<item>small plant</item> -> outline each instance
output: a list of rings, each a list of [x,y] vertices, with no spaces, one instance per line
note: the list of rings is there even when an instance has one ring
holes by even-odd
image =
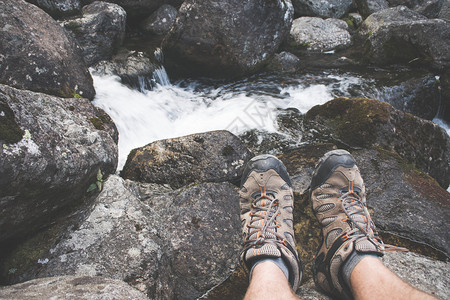
[[[97,189],[100,191],[102,190],[103,180],[103,174],[99,168],[97,175],[96,179],[97,179],[95,183],[91,184],[87,190],[88,194],[90,192],[92,192]]]

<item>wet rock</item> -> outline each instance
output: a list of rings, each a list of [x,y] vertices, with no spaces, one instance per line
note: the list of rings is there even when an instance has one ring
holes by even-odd
[[[89,185],[95,183],[99,169],[105,176],[114,172],[117,166],[117,130],[108,115],[101,110],[92,106],[88,99],[80,98],[71,98],[63,99],[49,95],[11,88],[0,84],[0,119],[2,123],[0,135],[0,200],[2,204],[0,212],[0,240],[22,236],[52,222],[56,215],[61,214],[61,210],[77,201],[85,195]]]
[[[274,57],[269,64],[267,68],[270,70],[275,71],[284,71],[293,72],[297,71],[300,67],[301,62],[299,58],[293,54],[285,51],[282,52],[278,53],[274,55]]]
[[[109,299],[129,299],[144,300],[148,299],[146,295],[133,288],[123,281],[110,279],[100,276],[63,276],[59,277],[53,277],[36,279],[27,282],[6,287],[0,287],[0,298],[9,299],[20,299],[24,300],[57,298],[63,295],[64,299],[88,299],[92,300]]]
[[[170,5],[162,5],[159,9],[142,22],[141,27],[144,31],[150,33],[158,35],[164,35],[168,33],[174,23],[178,13],[177,9]]]
[[[121,174],[125,178],[142,182],[168,184],[173,187],[177,188],[193,182],[222,182],[227,181],[234,182],[238,181],[242,173],[244,164],[253,156],[237,137],[227,131],[214,131],[214,132],[195,134],[178,138],[158,141],[151,143],[146,146],[132,150],[129,156]]]
[[[306,130],[314,136],[325,140],[337,142],[348,147],[361,148],[379,147],[395,151],[402,157],[437,180],[443,188],[447,189],[450,179],[449,175],[450,169],[448,163],[450,159],[450,138],[444,130],[433,122],[421,119],[396,109],[386,103],[371,99],[358,99],[338,98],[321,105],[316,106],[306,113],[304,125]]]
[[[75,38],[82,48],[84,58],[88,66],[90,66],[100,61],[109,59],[115,52],[122,43],[125,35],[126,13],[124,9],[117,5],[99,1],[96,1],[91,4],[83,7],[82,13],[82,17],[68,20],[61,22],[61,25],[73,34]]]
[[[438,19],[429,19],[403,6],[399,6],[377,12],[369,16],[360,27],[356,40],[363,44],[364,48],[364,55],[373,63],[381,65],[396,64],[429,65],[437,69],[445,69],[450,63],[450,53],[448,50],[450,47],[450,23],[444,20]],[[397,50],[402,48],[402,52]]]
[[[62,17],[72,16],[81,13],[81,0],[26,0],[26,1],[35,5],[42,9],[54,18],[57,19]]]
[[[84,61],[79,48],[73,39],[67,35],[63,28],[47,14],[37,7],[22,0],[15,1],[13,6],[10,1],[2,0],[0,4],[0,52],[0,83],[9,85],[18,88],[41,92],[63,97],[72,97],[79,95],[92,100],[95,94],[92,80]]]
[[[290,1],[282,0],[275,0],[265,1],[253,0],[244,2],[239,0],[225,1],[215,1],[207,0],[199,2],[191,0],[186,0],[181,7],[174,26],[162,43],[169,75],[180,75],[227,77],[235,77],[251,73],[262,67],[262,64],[276,52],[287,34],[292,23],[293,8]]]
[[[366,18],[373,13],[382,10],[389,8],[389,3],[385,0],[356,0],[356,5],[358,10],[363,17]]]
[[[320,1],[298,0],[292,0],[296,16],[308,16],[326,18],[340,18],[350,11],[353,5],[353,1],[349,0],[330,0]]]
[[[153,77],[154,72],[159,68],[161,68],[160,64],[156,62],[156,59],[152,58],[144,52],[136,51],[130,51],[126,49],[121,49],[117,54],[113,56],[111,60],[105,61],[101,61],[92,67],[94,74],[103,75],[115,75],[120,77],[122,83],[130,87],[141,91],[150,90],[154,87],[156,83]]]
[[[302,18],[295,19],[292,25],[290,33],[290,39],[295,43],[297,47],[305,48],[310,51],[324,52],[326,51],[343,49],[349,47],[351,44],[351,37],[349,32],[343,28],[348,28],[347,24],[342,20],[328,19],[324,20],[316,17],[300,17]]]

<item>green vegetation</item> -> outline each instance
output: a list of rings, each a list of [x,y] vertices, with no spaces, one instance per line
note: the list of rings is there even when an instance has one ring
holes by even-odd
[[[98,191],[101,191],[103,186],[103,175],[104,175],[100,169],[99,169],[97,173],[96,182],[90,185],[88,189],[87,190],[88,194],[90,192],[96,191],[94,190],[98,189]]]

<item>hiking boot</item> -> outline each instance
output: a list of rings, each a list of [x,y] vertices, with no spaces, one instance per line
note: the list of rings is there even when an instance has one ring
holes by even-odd
[[[260,155],[250,160],[244,170],[241,181],[240,197],[241,217],[244,245],[241,255],[241,259],[249,270],[258,259],[266,258],[281,259],[288,268],[289,274],[288,281],[295,292],[301,280],[302,269],[295,245],[293,225],[293,204],[294,200],[291,181],[283,163],[275,157],[270,155]]]
[[[332,296],[340,298],[352,298],[350,289],[343,277],[342,267],[352,253],[373,254],[382,257],[384,250],[407,250],[384,244],[378,235],[375,225],[371,219],[366,206],[366,198],[365,187],[358,168],[354,159],[350,153],[344,150],[334,150],[325,154],[319,161],[313,174],[310,189],[310,196],[313,210],[322,228],[322,240],[314,260],[313,273],[315,283],[322,291]]]

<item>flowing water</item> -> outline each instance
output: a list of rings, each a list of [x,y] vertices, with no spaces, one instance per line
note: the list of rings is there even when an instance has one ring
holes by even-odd
[[[324,103],[338,96],[359,97],[369,96],[360,91],[355,96],[355,87],[370,84],[370,80],[364,79],[355,74],[326,72],[306,75],[260,75],[233,82],[206,80],[184,80],[171,84],[163,68],[155,72],[153,80],[157,82],[156,87],[150,91],[140,92],[121,84],[119,77],[93,75],[94,83],[97,95],[93,103],[107,112],[115,122],[119,132],[119,171],[123,168],[128,154],[132,149],[143,146],[153,141],[213,130],[225,129],[237,134],[253,128],[269,132],[277,132],[276,115],[278,109],[295,108],[304,113],[315,105]],[[438,120],[441,126],[446,125]],[[446,130],[450,134],[448,126]]]

